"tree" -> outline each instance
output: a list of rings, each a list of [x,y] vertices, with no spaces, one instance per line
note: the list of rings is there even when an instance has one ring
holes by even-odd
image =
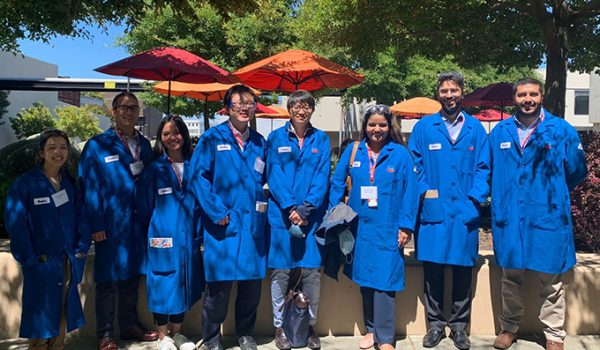
[[[50,128],[54,128],[56,124],[48,107],[44,106],[41,102],[34,102],[32,106],[28,108],[24,108],[17,114],[17,118],[10,118],[11,126],[14,131],[17,138],[19,139],[40,133],[45,130]]]
[[[57,117],[57,127],[67,133],[72,138],[77,138],[82,141],[85,141],[101,132],[98,120],[95,114],[94,106],[86,105],[81,107],[69,106],[58,107],[54,110]]]
[[[2,90],[0,90],[0,125],[2,125],[6,122],[1,121],[3,117],[8,111],[8,107],[10,103],[8,100],[8,96],[10,93],[10,91]]]
[[[546,106],[553,114],[564,115],[564,105],[567,69],[591,72],[600,60],[600,0],[533,0],[528,2],[517,0],[471,0],[450,2],[439,0],[409,0],[398,2],[389,0],[351,1],[323,0],[305,0],[301,9],[299,34],[305,42],[339,48],[354,58],[353,66],[368,69],[376,68],[378,54],[391,50],[405,57],[420,54],[433,59],[441,59],[450,53],[461,67],[472,68],[488,65],[503,73],[512,67],[523,67],[536,68],[546,58]]]

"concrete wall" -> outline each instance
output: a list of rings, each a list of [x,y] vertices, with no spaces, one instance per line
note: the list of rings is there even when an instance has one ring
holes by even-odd
[[[600,284],[596,281],[600,271],[600,256],[592,254],[578,254],[578,264],[571,273],[566,274],[565,278],[568,283],[566,290],[567,312],[566,329],[569,334],[600,334]],[[316,331],[322,335],[356,335],[365,331],[363,324],[360,292],[359,287],[340,273],[339,283],[323,275],[321,282],[321,294]],[[492,251],[482,251],[476,268],[476,272],[471,331],[472,335],[492,335],[499,331],[497,319],[501,309],[500,289],[501,271],[495,263]],[[423,277],[421,264],[415,259],[413,250],[406,250],[406,290],[396,295],[396,334],[418,335],[426,332],[423,298]],[[7,241],[3,241],[0,256],[0,275],[2,279],[0,286],[0,339],[17,337],[21,310],[21,292],[22,278],[18,264],[7,250]],[[80,335],[93,337],[95,325],[94,311],[93,257],[89,255],[84,280],[80,287],[87,323],[80,331]],[[538,281],[528,276],[526,288],[526,312],[521,330],[524,334],[541,332],[542,326],[537,317],[539,311],[537,297]],[[265,278],[255,332],[259,335],[269,335],[273,334],[269,284]],[[200,300],[186,316],[183,332],[192,335],[200,335],[201,305]],[[148,327],[152,327],[152,318],[146,307],[146,296],[144,288],[140,288],[139,308],[142,322]],[[232,301],[229,314],[223,328],[224,334],[231,335],[235,334],[233,315],[234,303]],[[450,303],[448,294],[446,304]],[[447,275],[446,284],[450,282]]]
[[[590,112],[589,119],[590,123],[593,123],[595,130],[600,131],[600,74],[592,74],[590,80]]]

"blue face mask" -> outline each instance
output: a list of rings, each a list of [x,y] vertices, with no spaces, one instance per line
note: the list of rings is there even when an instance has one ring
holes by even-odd
[[[338,238],[340,247],[340,249],[345,256],[348,257],[348,256],[352,251],[355,243],[355,239],[350,229],[346,229],[340,233]]]
[[[292,237],[304,238],[305,236],[304,232],[301,229],[298,225],[294,224],[292,224],[288,231]]]

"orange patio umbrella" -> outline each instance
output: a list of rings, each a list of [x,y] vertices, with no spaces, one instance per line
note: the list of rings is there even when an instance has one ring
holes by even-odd
[[[276,113],[257,113],[256,116],[257,118],[278,119],[289,119],[290,117],[288,110],[282,107],[274,105],[271,105],[267,107],[275,112]]]
[[[423,97],[418,97],[409,99],[394,105],[389,108],[395,114],[400,115],[404,119],[418,119],[426,115],[437,113],[441,108],[441,104],[437,101],[429,98]]]
[[[263,90],[272,91],[292,92],[301,89],[311,91],[327,88],[346,88],[364,82],[364,76],[334,62],[310,52],[301,50],[288,50],[236,70],[233,74],[246,85]]]

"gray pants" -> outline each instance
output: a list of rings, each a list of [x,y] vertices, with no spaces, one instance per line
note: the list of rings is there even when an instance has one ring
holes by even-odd
[[[282,327],[283,321],[283,311],[282,307],[284,303],[285,295],[288,288],[288,284],[290,273],[290,269],[273,269],[271,275],[271,288],[273,315],[273,323],[275,328]],[[310,318],[309,323],[312,326],[316,324],[320,290],[320,273],[318,268],[305,268],[303,272],[303,277],[300,285],[302,292],[306,294],[310,300],[309,311]]]

